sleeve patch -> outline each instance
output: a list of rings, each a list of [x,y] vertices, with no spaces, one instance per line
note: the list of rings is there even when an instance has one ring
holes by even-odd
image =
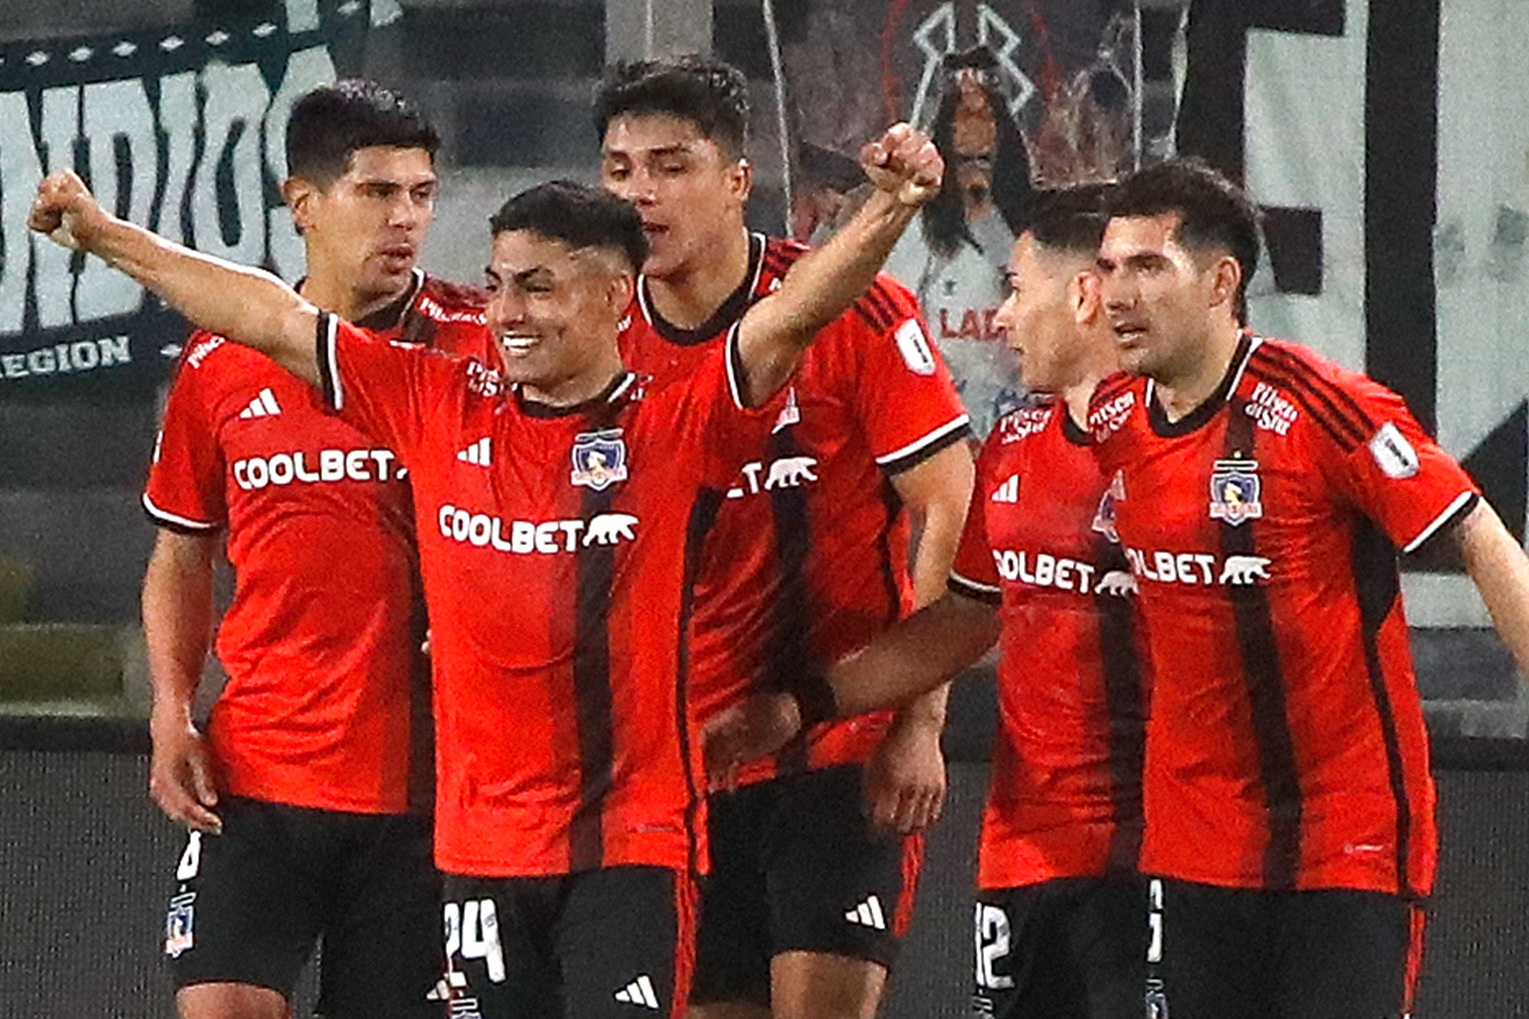
[[[1379,469],[1388,477],[1395,480],[1402,480],[1416,476],[1421,468],[1417,452],[1393,422],[1386,422],[1368,442],[1368,448]]]
[[[936,372],[936,362],[921,324],[914,318],[910,318],[897,328],[894,336],[897,347],[907,367],[917,375],[930,376]]]

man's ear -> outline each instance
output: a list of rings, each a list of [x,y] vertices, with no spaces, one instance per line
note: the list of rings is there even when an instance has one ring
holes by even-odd
[[[751,194],[754,181],[753,169],[751,163],[745,158],[740,158],[735,165],[731,172],[733,189],[740,203],[746,203]]]
[[[1230,255],[1221,255],[1212,267],[1213,277],[1211,284],[1211,306],[1217,306],[1224,304],[1235,306],[1238,289],[1242,281],[1242,267],[1239,261]]]
[[[322,189],[312,182],[302,176],[291,176],[282,182],[280,189],[285,202],[291,211],[294,223],[299,233],[305,233],[313,221],[313,206],[322,193]]]
[[[613,310],[618,317],[623,314],[634,298],[635,292],[635,277],[629,272],[623,271],[612,275],[607,297],[613,302]]]
[[[1102,310],[1101,281],[1097,273],[1091,269],[1085,269],[1075,274],[1068,282],[1067,293],[1075,324],[1086,325],[1092,322]]]

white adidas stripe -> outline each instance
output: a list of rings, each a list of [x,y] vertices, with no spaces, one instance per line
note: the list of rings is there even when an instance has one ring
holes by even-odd
[[[878,896],[873,894],[855,907],[845,913],[845,919],[850,922],[880,930],[888,929]]]
[[[615,992],[614,999],[619,1002],[643,1006],[655,1010],[659,1010],[659,1003],[650,977],[645,974],[640,976],[622,989]]]
[[[240,418],[245,419],[279,415],[281,410],[270,388],[264,388],[247,406],[239,415]]]
[[[489,437],[484,437],[463,450],[459,451],[456,457],[459,461],[481,466],[489,466],[491,462],[491,449]]]

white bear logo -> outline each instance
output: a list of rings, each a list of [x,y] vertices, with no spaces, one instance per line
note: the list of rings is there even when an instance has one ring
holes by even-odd
[[[805,456],[784,458],[774,461],[771,465],[764,487],[766,491],[781,487],[798,487],[805,481],[817,481],[818,477],[814,470],[817,463],[815,458]]]
[[[1119,570],[1111,570],[1104,574],[1096,589],[1099,593],[1120,597],[1138,594],[1138,587],[1136,579],[1127,572]]]
[[[612,545],[623,539],[628,540],[635,540],[634,526],[638,523],[638,518],[632,515],[623,513],[604,513],[591,519],[585,531],[582,544],[587,547],[593,544]]]
[[[1220,577],[1220,584],[1241,585],[1251,585],[1257,580],[1270,580],[1268,568],[1272,560],[1263,557],[1234,555],[1228,557],[1223,565]]]

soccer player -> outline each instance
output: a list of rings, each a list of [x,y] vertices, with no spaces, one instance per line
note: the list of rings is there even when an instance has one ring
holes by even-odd
[[[727,486],[698,583],[692,634],[696,705],[703,719],[742,698],[757,675],[768,686],[787,685],[846,653],[939,592],[958,538],[973,478],[966,417],[941,359],[928,341],[910,293],[883,275],[853,307],[824,328],[791,381],[764,456],[748,461]],[[946,786],[939,741],[946,693],[941,689],[895,718],[888,712],[821,727],[774,757],[743,769],[734,790],[714,790],[709,807],[713,871],[702,904],[693,1015],[703,1017],[771,1015],[781,1019],[872,1016],[909,917],[922,849],[920,829],[938,817]],[[772,292],[807,249],[747,232],[743,219],[753,177],[744,152],[748,108],[744,76],[726,64],[693,60],[627,64],[614,69],[596,96],[595,119],[603,141],[601,180],[608,189],[636,204],[651,246],[621,345],[628,364],[662,382],[705,385],[705,368],[749,309]],[[910,515],[922,529],[909,585]]]
[[[1240,1016],[1360,1019],[1409,1015],[1421,941],[1422,904],[1434,880],[1436,842],[1427,739],[1399,591],[1396,554],[1440,540],[1456,545],[1500,632],[1521,664],[1529,664],[1529,561],[1467,475],[1427,436],[1395,393],[1296,344],[1258,337],[1244,327],[1245,288],[1258,254],[1256,212],[1245,195],[1202,163],[1174,161],[1135,173],[1115,191],[1098,261],[1104,304],[1129,376],[1102,384],[1089,417],[1106,476],[1119,472],[1115,525],[1138,583],[1155,684],[1145,752],[1143,870],[1152,876],[1152,1014],[1194,1019]]]
[[[1013,247],[1006,273],[1011,291],[996,316],[1019,360],[1026,390],[1047,397],[1000,419],[979,457],[977,486],[946,594],[832,669],[832,684],[842,711],[899,703],[938,684],[973,662],[999,638],[1000,720],[981,835],[974,937],[976,985],[973,1015],[1015,1019],[1140,1019],[1144,1006],[1146,927],[1137,863],[1142,834],[1141,775],[1147,690],[1129,596],[1134,586],[1114,532],[1114,487],[1098,466],[1086,427],[1090,396],[1098,383],[1117,369],[1117,355],[1092,272],[1104,224],[1101,185],[1039,193],[1032,220]]]
[[[647,250],[641,221],[632,206],[600,191],[560,181],[511,198],[494,217],[488,322],[500,342],[509,389],[479,362],[376,339],[307,301],[269,276],[197,254],[106,214],[72,173],[54,174],[40,185],[31,223],[122,268],[203,326],[262,350],[320,391],[326,403],[400,456],[413,486],[426,598],[431,613],[438,747],[435,856],[446,877],[446,977],[441,981],[455,1015],[619,1018],[637,1007],[676,1017],[686,1006],[693,876],[702,866],[699,748],[686,699],[687,627],[700,542],[739,467],[777,418],[784,401],[754,409],[782,387],[816,332],[863,292],[907,221],[938,186],[941,161],[928,140],[899,124],[864,153],[876,193],[837,239],[796,265],[773,296],[754,305],[690,385],[651,386],[622,367],[616,337]]]
[[[302,963],[322,939],[319,1011],[334,1018],[439,1014],[425,999],[443,970],[439,933],[439,880],[430,861],[428,687],[418,652],[417,563],[407,482],[397,456],[325,409],[311,388],[262,355],[206,332],[192,336],[172,389],[143,503],[159,532],[144,584],[143,615],[153,682],[151,795],[168,816],[191,827],[170,905],[165,942],[185,1017],[283,1017]],[[350,81],[312,91],[294,103],[285,135],[290,177],[282,187],[305,243],[309,273],[298,289],[312,304],[410,343],[493,357],[479,298],[425,277],[415,266],[436,198],[435,133],[415,109],[395,93],[369,82]],[[212,619],[213,561],[225,537],[236,580],[233,602],[218,628],[217,652],[229,676],[203,736],[191,718]]]

